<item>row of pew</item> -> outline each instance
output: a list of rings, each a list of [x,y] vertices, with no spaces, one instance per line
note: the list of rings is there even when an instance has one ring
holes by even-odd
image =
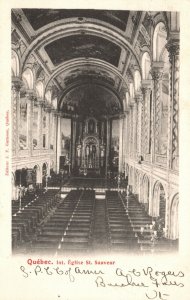
[[[160,240],[156,245],[153,245],[151,227],[152,219],[146,212],[144,208],[133,195],[126,197],[116,191],[106,191],[105,199],[95,198],[95,190],[71,190],[64,199],[55,189],[35,195],[29,195],[23,198],[21,203],[13,201],[12,206],[12,238],[13,250],[18,252],[19,250],[35,254],[40,253],[56,255],[61,255],[69,253],[80,253],[115,252],[136,253],[149,252],[153,250],[159,252],[168,250],[168,240],[164,239]]]
[[[124,204],[126,208],[128,211],[129,216],[135,236],[137,237],[139,246],[140,246],[141,253],[148,253],[152,252],[157,253],[164,253],[170,251],[176,250],[176,249],[175,245],[173,248],[173,245],[171,241],[165,238],[158,239],[154,239],[153,234],[154,234],[152,229],[150,228],[152,224],[152,217],[150,217],[147,213],[143,204],[138,201],[134,195],[130,195],[132,196],[129,196],[127,201],[123,199]]]
[[[31,241],[32,236],[34,236],[43,220],[56,205],[59,198],[55,196],[57,192],[54,190],[48,190],[47,192],[43,192],[36,195],[28,195],[22,198],[21,203],[18,201],[12,201],[12,247],[13,251],[20,247],[25,243]]]
[[[116,191],[107,191],[106,194],[107,207],[108,223],[109,229],[110,245],[111,251],[118,251],[133,252],[137,250],[138,250],[138,242],[134,232],[127,212],[118,192]]]
[[[66,197],[62,203],[61,202],[53,213],[43,225],[40,232],[37,236],[36,240],[32,242],[31,252],[50,253],[48,254],[57,255],[70,252],[85,252],[89,250],[91,242],[92,229],[92,225],[95,195],[94,191],[90,191],[72,190]]]

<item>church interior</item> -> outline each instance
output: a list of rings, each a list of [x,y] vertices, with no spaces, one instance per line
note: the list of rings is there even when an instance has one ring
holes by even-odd
[[[178,185],[179,169],[179,38],[180,30],[178,12],[76,9],[12,9],[11,39],[12,81],[11,97],[12,125],[12,249],[13,255],[47,253],[53,255],[61,255],[69,253],[108,253],[141,254],[174,252],[178,250],[179,240],[178,208],[179,202]]]

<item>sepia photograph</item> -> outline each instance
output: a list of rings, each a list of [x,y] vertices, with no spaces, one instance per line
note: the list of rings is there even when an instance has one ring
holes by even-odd
[[[4,300],[151,300],[188,300],[190,269],[189,259],[190,247],[189,199],[190,195],[188,171],[190,167],[189,151],[190,111],[189,97],[190,73],[189,49],[190,3],[184,0],[180,4],[176,0],[152,1],[128,0],[78,1],[72,0],[68,3],[60,1],[36,1],[10,0],[10,3],[2,0],[0,30],[2,41],[0,52],[1,65],[0,72],[0,126],[1,130],[0,149],[0,246],[0,298]]]
[[[178,227],[178,218],[179,134],[178,126],[179,96],[179,77],[180,21],[178,12],[81,9],[11,9],[11,20],[12,120],[13,124],[12,141],[12,244],[13,254],[43,253],[59,254],[75,252],[80,253],[119,252],[139,254],[178,251],[179,232]]]

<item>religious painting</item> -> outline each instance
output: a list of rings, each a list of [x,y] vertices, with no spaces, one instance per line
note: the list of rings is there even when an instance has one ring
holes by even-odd
[[[111,164],[113,168],[118,168],[119,162],[119,120],[113,120],[112,123],[112,129],[111,146]]]
[[[38,124],[38,108],[36,107],[34,107],[33,116],[33,149],[36,149],[38,146],[38,127],[39,129]]]
[[[71,141],[71,119],[69,119],[63,118],[61,121],[61,155],[64,156],[65,156],[65,162],[67,165],[67,163],[70,159]]]
[[[21,98],[20,101],[20,116],[19,133],[19,146],[20,150],[28,149],[27,148],[27,138],[28,132],[27,111],[27,103],[25,98]]]
[[[54,146],[55,131],[55,121],[54,116],[50,115],[51,120],[50,122],[51,126],[50,131],[50,149],[53,150]]]
[[[43,138],[42,139],[42,144],[43,148],[46,148],[47,146],[47,132],[48,134],[47,129],[47,117],[45,112],[44,111],[42,122],[42,134]]]

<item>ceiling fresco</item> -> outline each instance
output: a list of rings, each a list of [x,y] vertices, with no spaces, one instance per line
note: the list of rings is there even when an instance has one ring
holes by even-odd
[[[82,20],[82,18],[92,18],[100,20],[110,24],[118,28],[123,31],[125,31],[129,15],[129,11],[125,11],[101,10],[83,10],[77,9],[79,10],[63,9],[23,9],[23,11],[34,30],[37,30],[46,25],[52,22],[58,21],[63,19],[72,18],[79,18],[79,20]]]
[[[117,67],[118,65],[121,52],[121,48],[115,44],[103,38],[97,36],[89,35],[75,35],[69,36],[56,40],[44,47],[51,60],[54,65],[56,66],[62,63],[71,59],[82,57],[89,58],[94,58],[103,60]]]
[[[112,79],[105,71],[105,74],[102,73],[104,72],[99,72],[94,70],[94,71],[85,70],[84,69],[82,73],[81,71],[76,69],[76,70],[73,71],[72,74],[71,74],[65,78],[65,85],[67,86],[75,81],[82,80],[99,80],[99,81],[107,83],[113,86],[114,86],[115,82],[113,77]]]
[[[121,105],[117,96],[110,91],[101,86],[93,84],[89,84],[87,85],[82,85],[75,88],[70,91],[66,95],[61,101],[61,109],[64,113],[88,115],[90,114],[96,116],[104,115],[108,114],[112,115],[117,114],[121,112]]]
[[[22,51],[21,56],[26,67],[35,66],[36,63],[41,66],[36,72],[37,79],[44,80],[47,89],[53,84],[59,89],[59,95],[63,95],[66,89],[68,90],[77,85],[84,84],[94,85],[93,91],[96,95],[96,85],[105,86],[105,88],[110,89],[110,97],[114,97],[111,91],[115,90],[115,94],[121,99],[125,96],[125,92],[128,88],[129,82],[133,81],[133,76],[134,70],[140,70],[140,60],[144,45],[149,48],[150,46],[148,33],[155,16],[158,12],[100,10],[62,9],[12,9],[12,42]],[[97,105],[93,108],[96,112],[98,105],[102,107],[102,112],[108,110],[114,115],[113,105],[109,106],[107,101],[104,101],[105,105],[102,105],[102,97],[97,96],[96,98],[101,100],[95,100],[93,95],[87,98],[92,98]],[[130,45],[130,49],[125,46],[119,46],[118,41],[125,38]],[[65,36],[64,27],[68,22],[71,26],[70,36]],[[86,111],[84,103],[92,106],[92,102],[81,102],[82,110]],[[36,62],[30,61],[31,54],[35,57]],[[61,30],[59,34],[58,25],[61,24]],[[20,41],[25,42],[24,47]],[[108,33],[111,40],[108,40]],[[117,107],[115,111],[120,110]],[[68,110],[67,106],[64,110]]]

